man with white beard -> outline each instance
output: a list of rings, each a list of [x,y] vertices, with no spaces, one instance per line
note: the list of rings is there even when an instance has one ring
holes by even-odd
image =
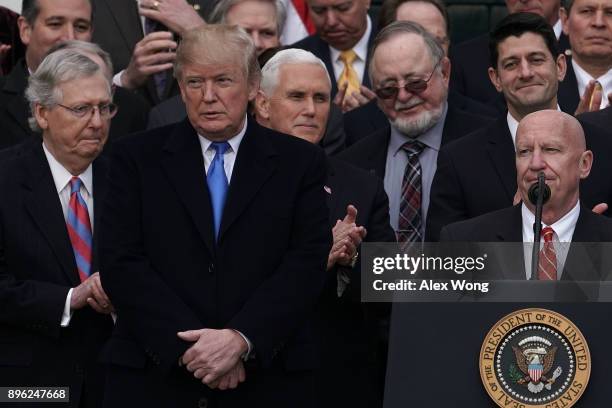
[[[431,185],[436,169],[437,156],[440,146],[469,133],[487,123],[486,119],[454,108],[447,103],[450,63],[438,41],[420,25],[414,22],[398,21],[388,26],[378,34],[372,46],[369,70],[374,91],[378,99],[378,105],[388,118],[390,125],[364,138],[343,153],[340,157],[381,177],[390,202],[390,220],[399,242],[414,242],[423,240]]]

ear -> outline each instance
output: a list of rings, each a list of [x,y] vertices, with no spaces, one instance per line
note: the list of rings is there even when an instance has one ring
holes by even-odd
[[[441,61],[441,69],[442,77],[446,85],[448,86],[451,72],[451,63],[449,58],[448,57],[444,57]]]
[[[557,68],[558,74],[557,72],[557,77],[560,82],[564,80],[567,70],[567,60],[564,54],[560,54],[557,58],[556,62]]]
[[[488,72],[489,78],[492,83],[496,89],[497,91],[501,93],[502,91],[501,83],[497,74],[497,71],[492,67],[488,67]]]
[[[45,131],[48,127],[48,121],[47,117],[49,112],[48,108],[47,108],[40,104],[36,104],[34,110],[34,117],[37,122],[39,127]]]
[[[269,101],[265,94],[261,89],[257,93],[255,100],[255,106],[256,114],[257,118],[267,123],[270,118],[270,106]]]
[[[30,43],[32,28],[29,24],[24,17],[20,16],[17,21],[19,32],[20,38],[23,44],[27,46]]]
[[[568,22],[569,16],[567,11],[564,7],[560,7],[559,11],[559,15],[562,25],[562,29],[565,35],[568,35],[569,28],[568,27]]]
[[[258,93],[260,85],[259,81],[249,81],[248,86],[248,99],[249,101],[253,101],[256,97]]]
[[[583,152],[580,158],[579,164],[580,178],[583,179],[587,178],[590,173],[592,167],[593,159],[593,155],[592,151],[588,150],[585,150],[587,151]]]

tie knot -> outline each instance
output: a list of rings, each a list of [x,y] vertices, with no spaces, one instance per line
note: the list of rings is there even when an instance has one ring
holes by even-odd
[[[411,156],[418,155],[422,152],[425,147],[425,145],[421,142],[417,140],[414,140],[407,142],[402,145],[401,148],[402,149],[407,152],[408,156]]]
[[[355,52],[351,49],[343,51],[340,54],[340,58],[343,63],[346,64],[352,64],[354,60],[355,60],[357,56]]]
[[[211,145],[212,148],[219,154],[223,155],[230,147],[229,143],[227,142],[213,142]]]
[[[81,187],[82,183],[81,179],[78,177],[72,177],[70,181],[71,193],[72,194],[79,192]]]
[[[543,228],[541,232],[541,236],[544,238],[544,242],[551,242],[553,238],[554,232],[554,231],[550,226]]]

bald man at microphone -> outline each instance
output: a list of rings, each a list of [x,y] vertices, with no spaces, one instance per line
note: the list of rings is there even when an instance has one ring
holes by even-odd
[[[528,115],[519,123],[516,139],[516,164],[518,189],[522,200],[519,204],[474,218],[448,225],[441,230],[441,242],[534,242],[535,205],[529,198],[529,190],[538,180],[538,173],[543,172],[546,184],[550,190],[550,196],[542,208],[542,218],[540,260],[536,280],[602,280],[605,272],[594,268],[565,268],[567,259],[572,256],[571,247],[566,243],[577,242],[612,242],[612,219],[596,214],[580,204],[580,182],[588,177],[594,160],[592,151],[586,149],[584,132],[579,122],[568,114],[554,110],[542,110]],[[531,279],[531,268],[526,267],[523,279]]]

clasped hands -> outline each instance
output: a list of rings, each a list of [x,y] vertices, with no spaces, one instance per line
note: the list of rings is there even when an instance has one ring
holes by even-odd
[[[177,332],[178,337],[185,341],[194,343],[179,359],[179,365],[184,367],[203,383],[212,389],[218,389],[223,390],[236,388],[241,383],[245,381],[245,370],[241,358],[248,350],[248,346],[244,338],[234,330],[228,329],[201,329]]]
[[[357,209],[352,205],[348,205],[346,214],[343,220],[338,220],[332,229],[333,239],[333,244],[328,257],[327,270],[331,270],[335,265],[350,266],[353,258],[357,255],[357,249],[367,234],[365,227],[356,225]]]

